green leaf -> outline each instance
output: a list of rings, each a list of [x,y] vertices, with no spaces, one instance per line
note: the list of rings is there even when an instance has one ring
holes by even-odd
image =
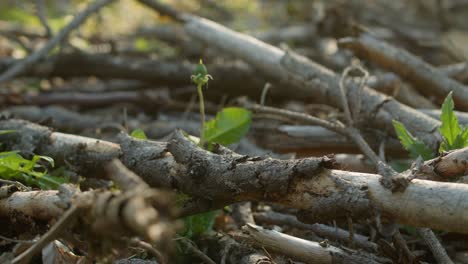
[[[229,108],[225,108],[220,112],[218,112],[216,118],[209,121],[205,123],[204,130],[205,139],[207,143],[218,143],[226,146],[227,145],[237,142],[248,132],[251,122],[251,112],[245,109],[236,107],[231,107]]]
[[[458,141],[458,147],[454,144],[456,140],[458,135],[462,132],[462,128],[460,126],[457,118],[454,113],[454,102],[452,98],[452,92],[450,92],[442,104],[441,113],[440,117],[442,124],[439,130],[444,139],[446,143],[444,149],[445,150],[449,150],[453,149],[460,148],[460,144]]]
[[[145,140],[147,139],[147,137],[145,133],[142,129],[136,129],[132,131],[130,135],[131,136],[138,139]]]
[[[44,160],[50,164],[53,168],[54,164],[53,159],[44,156],[34,155],[32,159],[30,160],[24,158],[16,151],[11,151],[7,152],[0,152],[0,177],[4,179],[21,181],[28,185],[32,186],[32,185],[40,187],[42,189],[57,189],[59,185],[68,181],[69,180],[63,177],[52,176],[47,173],[47,169],[45,166],[38,163],[40,160]]]
[[[468,126],[467,126],[457,135],[451,147],[452,148],[447,148],[445,142],[442,142],[441,147],[439,150],[440,152],[449,150],[454,149],[459,149],[468,146]]]
[[[397,135],[401,143],[406,150],[409,151],[412,158],[416,158],[420,156],[425,160],[432,159],[433,155],[432,151],[421,141],[413,136],[410,132],[406,130],[405,126],[400,122],[395,120],[391,120],[395,129]]]
[[[190,216],[184,218],[184,230],[182,235],[189,238],[195,237],[203,234],[212,230],[214,223],[215,219],[219,212],[219,210],[214,210],[216,211],[212,211],[199,214]]]

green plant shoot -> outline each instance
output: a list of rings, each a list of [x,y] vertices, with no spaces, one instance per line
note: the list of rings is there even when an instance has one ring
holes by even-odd
[[[452,96],[452,92],[450,92],[444,101],[442,105],[440,119],[442,124],[439,130],[443,138],[442,142],[439,149],[439,152],[462,148],[468,146],[468,127],[462,128],[459,124],[459,122],[454,112],[454,102]]]
[[[401,122],[394,120],[392,122],[395,129],[397,135],[401,143],[406,150],[409,151],[412,158],[416,158],[420,156],[425,160],[431,159],[433,156],[432,151],[421,141],[412,135],[405,127]]]
[[[199,145],[203,147],[205,143],[204,129],[205,123],[205,117],[204,102],[203,93],[202,89],[204,85],[207,85],[209,80],[214,78],[210,75],[209,76],[207,69],[203,63],[201,59],[199,63],[196,67],[194,71],[194,73],[191,77],[191,79],[197,86],[197,91],[199,99],[199,104],[201,120],[200,129],[200,140]]]
[[[445,99],[442,105],[440,118],[442,125],[438,128],[443,140],[439,148],[439,153],[446,151],[463,148],[468,146],[468,125],[462,128],[454,112],[454,102],[452,96],[452,92],[450,92]],[[399,140],[406,150],[408,150],[413,158],[420,156],[425,160],[435,157],[434,156],[431,150],[421,141],[412,135],[405,127],[402,123],[394,120],[392,122]]]
[[[136,129],[131,132],[130,136],[136,138],[136,139],[145,140],[147,139],[147,137],[145,133],[142,129]]]
[[[216,118],[206,122],[205,117],[203,90],[203,86],[207,85],[212,76],[208,74],[208,72],[201,59],[190,79],[197,85],[200,108],[201,123],[200,128],[200,137],[199,146],[203,148],[207,144],[208,149],[211,149],[213,143],[218,143],[224,145],[228,145],[237,142],[247,133],[251,123],[251,112],[243,108],[233,107],[225,108],[221,111],[217,113]],[[219,212],[218,210],[209,212],[183,218],[185,229],[182,234],[186,237],[191,238],[202,234],[212,229],[215,217]],[[181,196],[184,200],[188,197]]]
[[[24,158],[16,151],[10,151],[8,152],[0,152],[0,172],[1,178],[8,180],[17,180],[23,182],[29,186],[34,185],[42,189],[57,189],[59,185],[68,182],[66,178],[52,176],[47,173],[46,167],[37,162],[44,160],[53,167],[54,163],[53,159],[49,157],[36,155],[30,160]]]

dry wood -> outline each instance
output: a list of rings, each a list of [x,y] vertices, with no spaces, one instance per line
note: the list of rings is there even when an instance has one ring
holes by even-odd
[[[92,14],[96,12],[101,8],[113,1],[114,0],[99,0],[88,6],[85,10],[75,16],[73,20],[52,38],[41,48],[30,55],[26,58],[17,62],[0,75],[0,83],[4,83],[4,82],[9,80],[20,74],[24,71],[30,66],[37,62],[44,57],[57,45],[62,41],[67,38],[71,31],[78,27]]]
[[[260,247],[264,246],[275,251],[285,254],[296,260],[304,261],[306,263],[380,263],[388,263],[389,260],[381,258],[380,259],[370,254],[366,254],[362,252],[353,252],[345,251],[337,247],[331,246],[326,243],[320,243],[302,239],[285,234],[276,231],[263,229],[262,227],[251,224],[248,224],[242,229],[254,243]]]
[[[439,71],[440,71],[446,75],[451,77],[461,82],[466,82],[468,79],[468,63],[464,62],[460,62],[462,63],[458,63],[439,67]]]
[[[112,78],[138,80],[150,83],[154,85],[182,86],[193,85],[189,77],[192,74],[196,64],[145,59],[139,59],[119,57],[103,54],[69,53],[71,54],[59,54],[51,57],[43,62],[35,64],[23,72],[21,76],[50,77],[84,77],[93,76],[106,79]],[[220,94],[225,93],[237,96],[245,95],[258,96],[265,82],[263,78],[243,63],[230,63],[207,65],[211,75],[216,76],[210,83],[210,87],[214,88],[211,93]],[[19,60],[4,59],[0,61],[0,72],[3,72],[20,62]],[[288,93],[284,92],[276,96],[279,97]]]
[[[437,108],[436,105],[427,98],[418,93],[413,87],[404,82],[396,75],[392,73],[386,73],[369,79],[368,84],[370,87],[375,89],[380,92],[384,93],[393,97],[399,101],[411,107],[416,108],[425,108],[430,109]]]
[[[28,192],[16,192],[7,198],[0,199],[0,215],[7,217],[16,217],[12,212],[29,217],[34,218],[32,219],[47,220],[55,219],[63,214],[66,205],[62,200],[57,191],[32,191]]]
[[[419,235],[423,238],[433,253],[437,263],[442,264],[453,264],[453,261],[448,257],[447,253],[443,247],[441,247],[440,243],[434,233],[429,229],[425,228],[420,228],[422,229],[418,229],[418,231]]]
[[[347,38],[340,40],[341,46],[351,49],[359,56],[375,62],[384,67],[398,74],[404,78],[414,83],[414,87],[424,94],[432,94],[436,95],[440,98],[444,98],[452,90],[454,99],[458,108],[468,110],[468,87],[448,77],[436,68],[419,58],[404,50],[397,48],[375,38],[368,34],[362,34],[356,38]]]
[[[91,233],[83,232],[83,234],[93,239],[103,238],[113,240],[118,240],[125,236],[137,235],[151,242],[167,243],[174,232],[174,213],[172,209],[172,196],[165,192],[161,192],[148,188],[144,183],[136,181],[133,174],[133,181],[138,186],[123,193],[116,193],[97,191],[90,191],[81,193],[77,190],[62,185],[59,192],[53,191],[15,192],[6,198],[0,199],[0,214],[13,218],[23,216],[33,219],[49,221],[55,219],[59,219],[55,225],[34,244],[15,259],[12,263],[28,263],[30,258],[41,250],[47,243],[64,235],[65,230],[71,230],[76,223],[82,223],[86,231],[90,229]],[[114,161],[108,165],[108,171],[113,173],[112,178],[116,179],[123,179],[128,170],[116,172],[115,168],[121,166]],[[76,222],[76,218],[81,220]]]
[[[331,227],[323,224],[306,224],[299,221],[295,216],[291,215],[283,214],[271,211],[266,212],[254,213],[254,217],[258,222],[263,223],[279,225],[285,225],[295,227],[301,229],[307,230],[311,230],[319,236],[326,238],[332,241],[349,242],[349,232],[340,228],[335,227]],[[359,234],[353,234],[353,242],[356,246],[361,247],[365,249],[373,251],[377,251],[377,244],[369,241],[369,237],[364,236]]]
[[[327,169],[332,161],[325,158],[310,158],[284,161],[272,159],[258,160],[246,157],[219,155],[200,149],[178,132],[169,143],[138,140],[126,137],[121,138],[120,145],[104,141],[54,132],[40,126],[17,120],[0,120],[0,129],[15,129],[18,133],[4,134],[0,138],[3,143],[15,149],[32,151],[39,154],[51,156],[59,163],[65,160],[83,172],[99,169],[104,162],[120,157],[124,164],[143,178],[149,185],[176,188],[191,196],[213,202],[211,206],[220,206],[237,201],[254,200],[278,203],[302,210],[303,218],[313,222],[319,222],[351,215],[357,218],[363,218],[371,216],[374,208],[402,224],[432,228],[463,233],[468,233],[466,222],[468,218],[467,210],[459,210],[468,206],[468,186],[463,184],[437,182],[422,180],[413,180],[404,193],[393,193],[381,185],[379,175],[359,173]]]

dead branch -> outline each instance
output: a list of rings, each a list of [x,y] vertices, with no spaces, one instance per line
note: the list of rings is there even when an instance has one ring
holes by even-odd
[[[46,220],[46,221],[60,217],[63,213],[67,205],[62,200],[57,191],[32,191],[28,192],[15,192],[6,198],[0,199],[0,216],[15,218],[15,213],[21,215],[35,219]]]
[[[83,107],[89,107],[104,106],[121,103],[131,103],[140,105],[144,108],[151,109],[177,106],[177,103],[170,99],[167,90],[161,90],[122,91],[102,93],[86,93],[72,92],[50,93],[46,93],[34,95],[11,96],[5,96],[3,102],[7,104],[32,105],[42,106],[53,105],[79,105]]]
[[[468,174],[468,164],[467,160],[468,156],[468,148],[463,148],[449,152],[442,156],[425,162],[424,167],[420,170],[424,171],[424,176],[430,179],[435,179],[452,180],[464,175]]]
[[[193,254],[203,261],[206,264],[217,264],[213,260],[204,253],[197,248],[196,245],[193,245],[193,242],[188,239],[184,237],[179,237],[178,240],[186,246],[192,253]]]
[[[460,109],[468,109],[468,87],[446,76],[436,68],[417,57],[406,51],[392,46],[367,34],[362,34],[356,38],[347,38],[340,40],[340,46],[351,49],[359,56],[375,62],[385,68],[397,73],[404,78],[414,83],[415,88],[424,94],[430,93],[436,95],[440,98],[444,98],[452,90],[454,95],[454,100]]]
[[[211,251],[215,254],[210,255],[213,259],[219,263],[232,264],[272,264],[274,263],[281,264],[284,262],[276,261],[278,258],[272,259],[268,256],[266,256],[264,250],[257,250],[243,243],[240,243],[235,240],[229,235],[219,233],[215,236],[208,237],[204,240],[211,245],[214,245],[215,250]]]
[[[280,233],[276,231],[263,229],[262,227],[251,224],[247,224],[242,230],[247,234],[247,239],[248,239],[256,244],[260,247],[265,246],[273,250],[289,256],[294,259],[306,262],[307,263],[388,263],[389,260],[380,258],[380,259],[370,254],[366,254],[362,252],[350,252],[330,245],[325,242],[321,243],[311,241],[298,238],[285,234]]]
[[[417,230],[419,234],[424,240],[430,249],[434,256],[438,264],[453,264],[453,261],[450,259],[445,250],[441,245],[438,239],[435,235],[430,229],[426,228],[421,228]]]
[[[41,23],[45,30],[45,36],[47,37],[51,37],[52,35],[52,31],[48,23],[46,16],[46,11],[44,5],[44,1],[42,0],[36,0],[35,4],[36,8],[36,12],[39,19]]]
[[[0,83],[3,83],[11,79],[25,71],[28,67],[32,65],[41,59],[49,53],[52,49],[66,38],[70,33],[72,31],[79,26],[92,14],[96,12],[101,8],[113,1],[114,0],[98,0],[89,6],[79,14],[75,16],[73,20],[46,43],[43,47],[31,54],[26,58],[17,62],[0,75]]]
[[[23,263],[25,264],[30,262],[32,257],[39,252],[50,242],[58,238],[64,230],[70,226],[72,221],[75,221],[75,217],[76,218],[80,212],[78,207],[73,206],[64,213],[59,220],[51,229],[29,248],[18,256],[12,261],[12,264],[19,264]]]
[[[453,78],[461,82],[466,82],[468,79],[468,63],[464,62],[460,62],[462,63],[458,63],[439,67],[438,69],[444,74]]]
[[[252,133],[255,137],[257,143],[262,146],[270,149],[282,151],[294,151],[300,153],[305,153],[311,155],[324,155],[330,153],[343,153],[347,152],[354,153],[358,151],[354,143],[350,142],[347,138],[334,132],[319,126],[305,125],[282,125],[270,127],[266,126],[264,122],[257,125],[254,122]],[[386,149],[390,155],[405,155],[400,143],[396,139],[388,138],[387,140]],[[384,136],[376,136],[375,133],[364,131],[363,134],[373,148],[377,148],[381,142],[380,138]]]
[[[53,77],[61,77],[65,78],[74,77],[82,77],[95,76],[100,78],[109,79],[115,78],[122,79],[140,80],[154,85],[181,86],[192,86],[190,75],[192,74],[196,64],[169,62],[156,60],[128,58],[102,54],[71,53],[69,54],[60,54],[52,56],[43,62],[34,64],[20,75],[23,76],[31,76],[48,78]],[[263,78],[246,65],[238,62],[233,63],[217,64],[207,66],[211,74],[217,77],[209,84],[217,94],[226,93],[232,95],[245,95],[258,96],[265,82]],[[0,61],[0,73],[21,62],[17,60],[4,59]],[[277,95],[279,97],[289,94],[284,92]]]
[[[14,117],[38,123],[43,123],[47,121],[48,125],[61,131],[76,132],[80,132],[87,129],[93,129],[101,127],[105,121],[95,116],[83,114],[79,114],[62,107],[54,106],[41,107],[33,106],[13,106],[7,108],[0,112],[0,115],[6,117]]]
[[[454,113],[461,125],[467,125],[468,123],[468,113],[464,112],[456,111],[454,111]],[[440,110],[426,109],[420,109],[418,110],[434,118],[439,119],[440,119],[441,112]]]
[[[368,85],[378,91],[384,93],[393,97],[399,101],[405,104],[414,108],[423,108],[432,109],[437,108],[435,104],[425,97],[420,94],[411,86],[404,82],[396,75],[392,73],[385,73],[376,77],[371,77],[369,80]]]
[[[426,227],[468,234],[467,218],[467,211],[459,209],[468,206],[468,186],[463,184],[434,182],[423,180],[413,180],[404,193],[394,194],[380,184],[381,175],[367,174],[328,169],[332,161],[325,157],[294,160],[282,160],[268,159],[258,160],[254,158],[214,154],[200,149],[178,131],[169,143],[139,140],[126,137],[120,138],[120,145],[104,141],[54,132],[40,126],[17,120],[2,120],[0,124],[0,129],[15,129],[17,133],[4,134],[0,138],[5,145],[14,149],[31,151],[39,154],[51,156],[59,163],[65,159],[82,171],[97,170],[107,161],[120,156],[123,163],[138,174],[151,186],[159,186],[178,189],[187,194],[211,202],[215,206],[220,206],[237,201],[256,200],[282,204],[302,210],[302,218],[315,223],[341,218],[351,215],[359,219],[369,217],[373,212],[372,207],[401,224]]]
[[[295,216],[291,215],[283,214],[271,211],[266,212],[254,213],[254,217],[256,221],[263,223],[278,225],[286,225],[306,230],[311,230],[319,236],[326,238],[330,240],[337,240],[341,242],[349,242],[349,232],[340,228],[336,228],[332,227],[322,224],[306,224],[299,221]],[[356,246],[361,247],[365,249],[373,251],[377,251],[377,244],[370,242],[368,237],[358,234],[354,234],[353,238],[353,242]]]
[[[62,186],[60,191],[17,192],[6,198],[0,199],[0,214],[13,218],[21,215],[36,219],[49,221],[53,219],[59,219],[57,223],[33,245],[16,258],[12,263],[27,263],[30,258],[41,250],[47,243],[64,235],[65,227],[70,229],[77,223],[83,224],[88,232],[83,232],[81,235],[112,240],[119,240],[123,236],[139,236],[153,243],[158,242],[165,244],[173,234],[175,229],[173,208],[171,195],[145,187],[147,185],[138,183],[138,187],[129,190],[123,193],[115,193],[99,191],[91,191],[80,193],[79,191]],[[109,172],[116,173],[115,162],[108,166]],[[120,178],[129,170],[117,173],[121,175],[113,178]]]

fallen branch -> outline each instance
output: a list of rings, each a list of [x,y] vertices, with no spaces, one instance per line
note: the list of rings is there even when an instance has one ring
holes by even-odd
[[[404,78],[412,82],[415,88],[424,94],[430,93],[436,95],[440,98],[444,98],[452,90],[454,99],[458,108],[468,110],[468,87],[448,77],[436,68],[417,57],[404,50],[392,46],[367,34],[362,34],[356,38],[346,38],[339,41],[341,46],[353,50],[358,56],[363,57],[380,65],[385,68],[397,73]]]
[[[331,227],[323,224],[306,224],[299,221],[295,216],[291,215],[283,214],[271,211],[266,212],[254,213],[254,217],[256,221],[263,223],[272,224],[280,226],[285,225],[305,230],[310,230],[319,236],[326,238],[332,241],[338,240],[338,241],[346,243],[349,242],[349,232],[340,228]],[[357,234],[354,234],[352,243],[357,246],[369,250],[373,251],[377,251],[377,244],[369,241],[369,237]]]
[[[380,184],[381,175],[359,173],[328,169],[333,161],[325,157],[294,160],[257,159],[235,154],[219,155],[200,149],[178,131],[169,143],[139,140],[122,136],[119,145],[105,141],[53,132],[43,127],[22,121],[14,120],[2,120],[0,124],[0,129],[13,129],[18,132],[0,135],[0,140],[8,147],[20,150],[28,150],[38,154],[51,156],[59,163],[65,160],[82,171],[98,170],[107,161],[120,157],[123,163],[140,176],[151,186],[159,186],[167,188],[175,188],[191,196],[211,203],[212,206],[221,206],[238,201],[256,200],[282,204],[301,210],[302,219],[315,223],[346,217],[350,215],[357,219],[369,218],[373,213],[372,207],[399,223],[414,226],[420,226],[468,234],[467,218],[468,212],[460,209],[468,206],[468,185],[420,180],[413,180],[403,193],[393,193]],[[203,209],[210,210],[210,206]]]
[[[263,229],[262,227],[251,224],[248,224],[243,227],[243,232],[246,233],[247,237],[236,237],[239,239],[251,241],[260,247],[264,246],[280,253],[285,254],[296,260],[304,261],[306,263],[389,263],[389,260],[381,258],[361,252],[350,252],[330,245],[325,242],[321,243],[302,239],[285,234],[276,231]]]
[[[33,64],[37,62],[49,53],[54,47],[65,39],[69,34],[73,30],[79,26],[92,14],[96,12],[101,8],[113,1],[114,0],[98,0],[89,6],[79,14],[75,16],[73,20],[52,38],[41,48],[30,55],[26,58],[19,61],[10,67],[7,71],[3,72],[0,76],[0,84],[5,82],[15,77],[20,74]]]
[[[53,77],[60,77],[64,78],[93,76],[106,79],[126,79],[144,81],[153,85],[176,86],[183,86],[192,85],[190,77],[197,64],[182,63],[145,59],[135,59],[102,54],[71,53],[67,54],[58,54],[53,56],[42,62],[36,64],[21,72],[21,76],[31,76],[48,78]],[[209,84],[217,94],[224,93],[236,96],[247,95],[258,96],[265,82],[263,78],[243,63],[220,64],[207,65],[211,75],[217,77]],[[22,61],[8,59],[0,60],[0,72],[3,72]],[[289,94],[285,92],[275,96],[279,97]],[[292,97],[298,99],[300,97]]]

